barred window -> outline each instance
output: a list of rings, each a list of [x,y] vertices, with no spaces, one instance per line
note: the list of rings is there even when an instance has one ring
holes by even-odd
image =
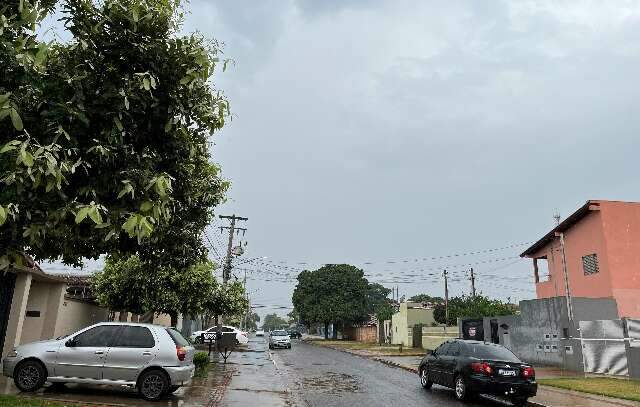
[[[598,259],[596,254],[591,254],[582,257],[584,275],[590,275],[594,274],[599,273]]]

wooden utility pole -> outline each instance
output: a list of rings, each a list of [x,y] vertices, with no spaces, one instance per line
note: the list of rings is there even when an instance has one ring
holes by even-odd
[[[448,324],[448,319],[449,315],[448,308],[448,296],[449,298],[448,291],[448,273],[446,269],[443,272],[444,279],[445,295],[445,331],[446,333],[446,328]]]
[[[224,264],[223,269],[223,283],[227,282],[231,276],[232,262],[233,255],[232,254],[234,233],[241,230],[241,231],[245,232],[247,228],[240,228],[236,227],[236,221],[247,221],[249,218],[240,217],[235,215],[228,216],[220,215],[219,218],[224,219],[230,219],[230,226],[220,227],[221,230],[225,229],[229,229],[229,235],[227,253]]]
[[[476,296],[475,283],[475,279],[474,272],[473,268],[470,268],[470,278],[472,289],[472,296],[474,297]]]

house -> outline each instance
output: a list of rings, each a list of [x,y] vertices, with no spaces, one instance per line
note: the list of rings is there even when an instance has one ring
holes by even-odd
[[[12,270],[0,275],[0,348],[2,358],[16,346],[25,343],[52,338],[71,333],[90,324],[108,320],[108,310],[100,307],[90,298],[84,297],[77,280],[72,282],[66,277],[47,274],[32,259],[27,259],[26,267]],[[72,286],[71,292],[66,291]]]
[[[421,303],[407,302],[402,302],[399,306],[399,311],[392,315],[391,326],[391,344],[402,344],[403,346],[414,347],[413,334],[413,327],[420,324],[427,326],[431,326],[435,321],[432,308],[426,307]],[[422,336],[422,330],[420,330],[420,339]]]
[[[571,302],[571,297],[596,298],[612,298],[616,300],[619,317],[640,318],[640,237],[640,203],[598,200],[590,200],[523,252],[520,257],[532,258],[537,298],[541,299],[561,296],[566,297],[569,304],[569,312],[573,313],[575,308]]]

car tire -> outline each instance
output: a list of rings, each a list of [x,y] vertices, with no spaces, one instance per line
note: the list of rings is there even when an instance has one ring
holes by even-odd
[[[470,397],[470,392],[467,388],[467,384],[466,381],[462,375],[457,375],[454,380],[454,390],[456,398],[460,401],[467,401]]]
[[[19,363],[13,373],[15,386],[22,392],[32,392],[36,391],[43,386],[46,381],[47,375],[46,369],[42,363],[36,360],[29,360]]]
[[[157,369],[153,369],[145,372],[141,375],[138,381],[138,391],[141,397],[149,401],[156,401],[162,398],[170,389],[169,381],[166,374],[162,371]]]
[[[290,343],[287,347],[287,349],[291,349],[292,347],[292,346]]]
[[[520,398],[513,398],[511,401],[514,406],[515,407],[524,407],[528,405],[528,398],[524,397]]]
[[[434,383],[430,380],[429,380],[427,367],[420,370],[420,378],[421,386],[425,389],[430,389]]]

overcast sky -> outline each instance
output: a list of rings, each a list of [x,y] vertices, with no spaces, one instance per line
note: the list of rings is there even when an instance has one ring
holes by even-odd
[[[234,120],[215,136],[214,158],[233,185],[227,202],[217,213],[247,216],[247,258],[268,256],[266,266],[251,262],[237,268],[249,268],[249,287],[255,305],[289,306],[293,283],[263,281],[325,263],[351,263],[364,267],[374,281],[404,280],[399,286],[401,296],[424,292],[443,295],[443,284],[437,276],[445,265],[474,264],[480,290],[494,297],[522,299],[534,296],[530,263],[513,259],[526,247],[522,246],[479,255],[425,261],[420,259],[506,246],[536,240],[551,228],[555,209],[565,218],[588,199],[639,200],[638,164],[640,117],[637,113],[640,64],[640,3],[636,1],[445,1],[231,1],[191,0],[184,31],[198,31],[225,43],[224,53],[237,63],[214,82],[230,99]],[[461,279],[463,266],[449,268],[455,277],[450,285],[453,296],[469,291],[469,282]],[[212,229],[210,235],[221,251],[225,236]],[[261,315],[273,308],[259,308]]]

